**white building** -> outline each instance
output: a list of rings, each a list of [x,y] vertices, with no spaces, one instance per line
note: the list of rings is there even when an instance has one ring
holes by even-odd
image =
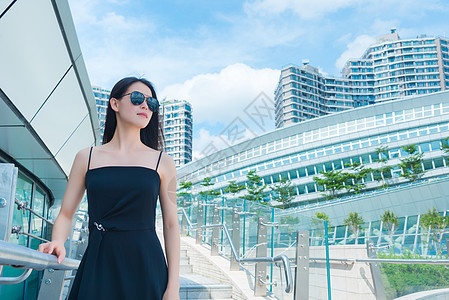
[[[104,89],[100,87],[96,86],[92,86],[92,88],[96,103],[98,119],[99,119],[99,123],[101,135],[100,140],[101,142],[103,139],[104,127],[106,119],[106,113],[110,94],[110,90]]]
[[[187,100],[170,100],[168,101],[162,101],[160,109],[160,121],[163,122],[164,135],[165,139],[165,151],[174,159],[176,167],[179,167],[191,161],[192,161],[192,147],[193,127],[192,106]]]
[[[300,67],[291,64],[283,68],[275,94],[276,128],[282,127],[324,115],[379,102],[401,98],[414,95],[423,95],[446,90],[449,86],[449,39],[440,37],[428,37],[423,35],[410,39],[401,39],[395,29],[391,29],[391,33],[377,38],[377,42],[366,50],[362,57],[348,60],[343,69],[341,78],[331,77],[323,74],[317,69],[308,65],[308,61],[304,61],[304,65]]]

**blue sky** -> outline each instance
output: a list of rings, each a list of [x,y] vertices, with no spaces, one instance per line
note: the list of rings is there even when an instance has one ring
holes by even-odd
[[[290,63],[301,65],[302,59],[309,59],[311,64],[326,73],[338,76],[343,65],[347,58],[360,56],[367,46],[375,42],[375,37],[389,32],[391,27],[396,27],[402,38],[415,37],[420,34],[449,36],[449,6],[447,0],[410,0],[406,1],[386,0],[371,1],[347,0],[258,0],[245,1],[225,0],[194,1],[93,0],[69,0],[78,37],[92,85],[109,88],[122,77],[132,75],[145,77],[155,84],[160,99],[170,98],[186,99],[192,103],[194,111],[194,157],[198,158],[210,142],[214,141],[217,149],[233,143],[223,132],[232,124],[238,123],[247,130],[241,135],[248,138],[274,128],[274,116],[266,115],[273,120],[260,127],[250,118],[245,109],[267,98],[271,99],[282,67]]]

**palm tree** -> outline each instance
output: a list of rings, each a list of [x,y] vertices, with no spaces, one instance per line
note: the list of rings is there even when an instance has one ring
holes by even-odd
[[[363,228],[362,227],[361,225],[364,224],[364,221],[362,217],[357,214],[359,213],[355,212],[351,212],[348,218],[344,219],[344,223],[345,225],[350,227],[351,231],[354,233],[355,239],[355,244],[358,244],[359,231]]]
[[[392,211],[386,210],[382,216],[381,215],[382,226],[388,231],[390,239],[391,252],[393,253],[394,250],[393,235],[399,225],[398,218]]]

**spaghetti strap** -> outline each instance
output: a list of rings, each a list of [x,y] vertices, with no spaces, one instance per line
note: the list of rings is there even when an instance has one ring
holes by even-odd
[[[93,147],[91,145],[89,156],[88,165],[88,169],[86,170],[89,170],[91,158],[91,155]]]
[[[159,162],[162,154],[162,150],[160,153],[156,167],[155,171],[156,169],[156,172],[159,164]]]

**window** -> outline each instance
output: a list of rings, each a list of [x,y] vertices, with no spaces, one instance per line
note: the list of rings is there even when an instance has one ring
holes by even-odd
[[[296,170],[291,170],[289,171],[290,179],[293,179],[291,180],[298,178]]]
[[[335,170],[339,170],[342,169],[342,164],[341,160],[337,160],[333,162],[333,165]]]
[[[442,157],[438,157],[440,158],[436,158],[432,161],[434,161],[434,164],[435,168],[439,168],[444,167],[444,158]]]
[[[304,177],[306,176],[306,172],[304,167],[303,167],[301,168],[300,168],[297,170],[299,175],[299,177]]]
[[[315,172],[314,166],[308,166],[307,168],[306,166],[308,176],[311,176],[316,175]]]
[[[313,183],[309,183],[305,185],[308,187],[307,188],[307,192],[310,193],[316,192],[315,184]]]
[[[424,170],[429,170],[433,169],[433,167],[432,160],[424,160],[423,162]]]
[[[419,145],[420,151],[421,152],[429,152],[430,150],[430,144],[428,143],[423,143]]]

